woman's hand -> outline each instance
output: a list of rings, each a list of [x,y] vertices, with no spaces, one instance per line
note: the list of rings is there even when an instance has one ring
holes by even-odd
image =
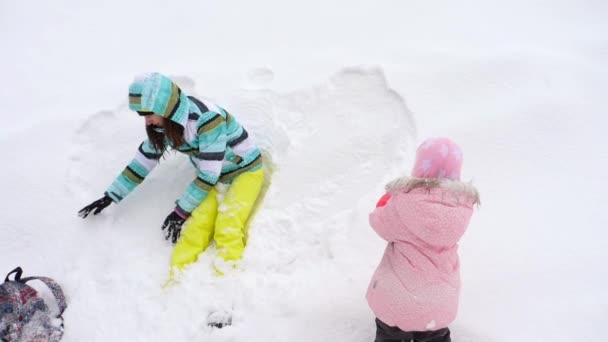
[[[181,232],[182,226],[186,219],[179,214],[175,211],[168,215],[163,224],[161,229],[163,230],[167,229],[165,239],[169,240],[170,237],[172,243],[176,243],[180,236]]]
[[[84,219],[88,216],[90,212],[94,210],[93,215],[97,215],[98,214],[107,207],[113,202],[111,198],[106,195],[105,195],[101,199],[97,200],[90,204],[85,207],[78,212],[78,216],[79,216]]]

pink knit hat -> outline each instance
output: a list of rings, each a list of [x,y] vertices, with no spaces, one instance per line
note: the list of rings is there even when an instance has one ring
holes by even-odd
[[[452,141],[446,138],[429,138],[418,147],[416,157],[416,161],[412,172],[412,176],[418,178],[424,178],[460,180],[461,168],[463,157],[460,147]]]

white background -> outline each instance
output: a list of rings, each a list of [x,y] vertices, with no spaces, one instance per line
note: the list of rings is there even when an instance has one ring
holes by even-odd
[[[455,342],[570,341],[602,340],[608,318],[606,204],[608,152],[606,147],[608,71],[608,3],[601,1],[323,1],[142,1],[0,1],[0,95],[1,207],[0,271],[7,272],[20,265],[28,275],[53,276],[65,289],[69,306],[65,314],[65,341],[373,341],[376,327],[363,295],[386,244],[368,227],[367,218],[387,181],[409,173],[416,145],[428,136],[447,136],[460,143],[465,155],[463,179],[474,181],[483,200],[461,244],[462,292],[459,316],[451,327]],[[185,157],[170,155],[127,200],[84,222],[75,215],[80,208],[98,198],[131,158],[144,135],[142,120],[127,109],[127,88],[134,75],[149,71],[165,72],[191,94],[205,96],[228,108],[249,130],[275,163],[273,182],[251,227],[249,243],[239,271],[217,279],[209,269],[214,252],[212,248],[171,287],[163,289],[172,246],[162,239],[160,225],[194,175]],[[233,312],[233,326],[219,330],[206,327],[209,313],[226,310]]]

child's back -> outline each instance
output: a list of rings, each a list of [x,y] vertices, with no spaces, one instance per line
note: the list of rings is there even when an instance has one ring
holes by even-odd
[[[473,211],[473,206],[480,200],[474,186],[459,182],[462,156],[457,145],[446,139],[430,139],[418,149],[417,162],[412,174],[415,178],[400,178],[386,186],[391,198],[383,205],[377,208],[370,214],[370,224],[379,235],[389,242],[383,258],[370,283],[367,294],[368,303],[379,320],[377,341],[383,341],[381,333],[387,333],[386,329],[395,329],[408,335],[386,335],[387,340],[391,337],[416,339],[414,332],[430,332],[438,337],[429,341],[449,341],[449,330],[435,334],[446,327],[456,318],[460,285],[458,249],[457,243],[466,230]]]

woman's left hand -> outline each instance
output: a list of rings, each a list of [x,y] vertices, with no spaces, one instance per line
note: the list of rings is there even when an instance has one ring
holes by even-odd
[[[180,236],[183,223],[185,222],[185,218],[181,217],[177,212],[173,211],[172,213],[168,215],[163,224],[162,229],[163,230],[167,229],[165,239],[169,240],[170,237],[172,243],[176,243]]]

